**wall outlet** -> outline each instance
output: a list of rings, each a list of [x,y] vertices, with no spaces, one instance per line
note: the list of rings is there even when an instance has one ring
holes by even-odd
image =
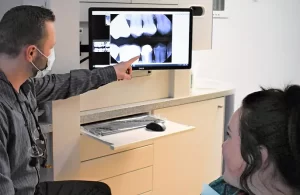
[[[228,15],[228,11],[226,10],[222,11],[213,11],[213,18],[228,18],[229,16]]]

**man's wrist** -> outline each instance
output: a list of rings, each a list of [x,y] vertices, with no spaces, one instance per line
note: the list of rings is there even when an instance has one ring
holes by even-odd
[[[103,68],[105,69],[105,73],[107,77],[110,81],[117,81],[117,72],[114,66],[110,66]]]
[[[118,76],[119,72],[115,65],[111,67],[115,68],[114,69],[116,77],[116,80],[120,79],[119,78],[119,74]]]

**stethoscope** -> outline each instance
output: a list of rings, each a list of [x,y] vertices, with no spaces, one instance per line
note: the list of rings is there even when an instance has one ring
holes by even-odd
[[[21,105],[21,103],[18,97],[18,94],[14,91],[16,97],[24,119],[25,123],[30,139],[31,147],[29,151],[31,158],[29,165],[33,167],[36,167],[39,161],[39,158],[43,158],[42,159],[41,167],[47,168],[46,164],[47,162],[47,156],[46,139],[44,135],[38,122],[38,120],[35,115],[34,112],[31,107],[26,101],[25,104],[31,115],[33,116],[36,128],[38,134],[39,135],[35,136],[35,132],[32,132],[29,127],[29,124],[25,115],[25,113]],[[42,145],[43,146],[44,144],[44,149],[41,148]],[[40,146],[38,146],[38,143],[36,142],[40,142],[39,144]]]

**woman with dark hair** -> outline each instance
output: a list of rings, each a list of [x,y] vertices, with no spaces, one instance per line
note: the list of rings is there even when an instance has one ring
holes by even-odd
[[[233,115],[228,126],[227,139],[223,144],[223,155],[225,163],[225,171],[222,177],[211,183],[210,186],[217,192],[222,195],[240,195],[244,194],[267,195],[300,195],[300,86],[296,85],[290,85],[283,90],[275,89],[266,89],[250,94],[243,100],[242,105]]]

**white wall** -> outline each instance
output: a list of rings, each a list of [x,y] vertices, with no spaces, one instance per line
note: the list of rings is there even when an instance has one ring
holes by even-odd
[[[23,1],[21,0],[0,0],[0,19],[2,19],[3,15],[10,9],[16,6],[21,5]]]
[[[197,63],[195,69],[195,77],[194,85],[199,85],[201,78],[206,78],[224,81],[232,83],[236,89],[235,108],[239,106],[244,96],[253,91],[258,90],[260,85],[265,86],[281,87],[290,82],[300,84],[300,0],[230,0],[228,5],[229,7],[229,19],[214,19],[213,34],[213,49],[208,51],[200,51],[195,55]]]

